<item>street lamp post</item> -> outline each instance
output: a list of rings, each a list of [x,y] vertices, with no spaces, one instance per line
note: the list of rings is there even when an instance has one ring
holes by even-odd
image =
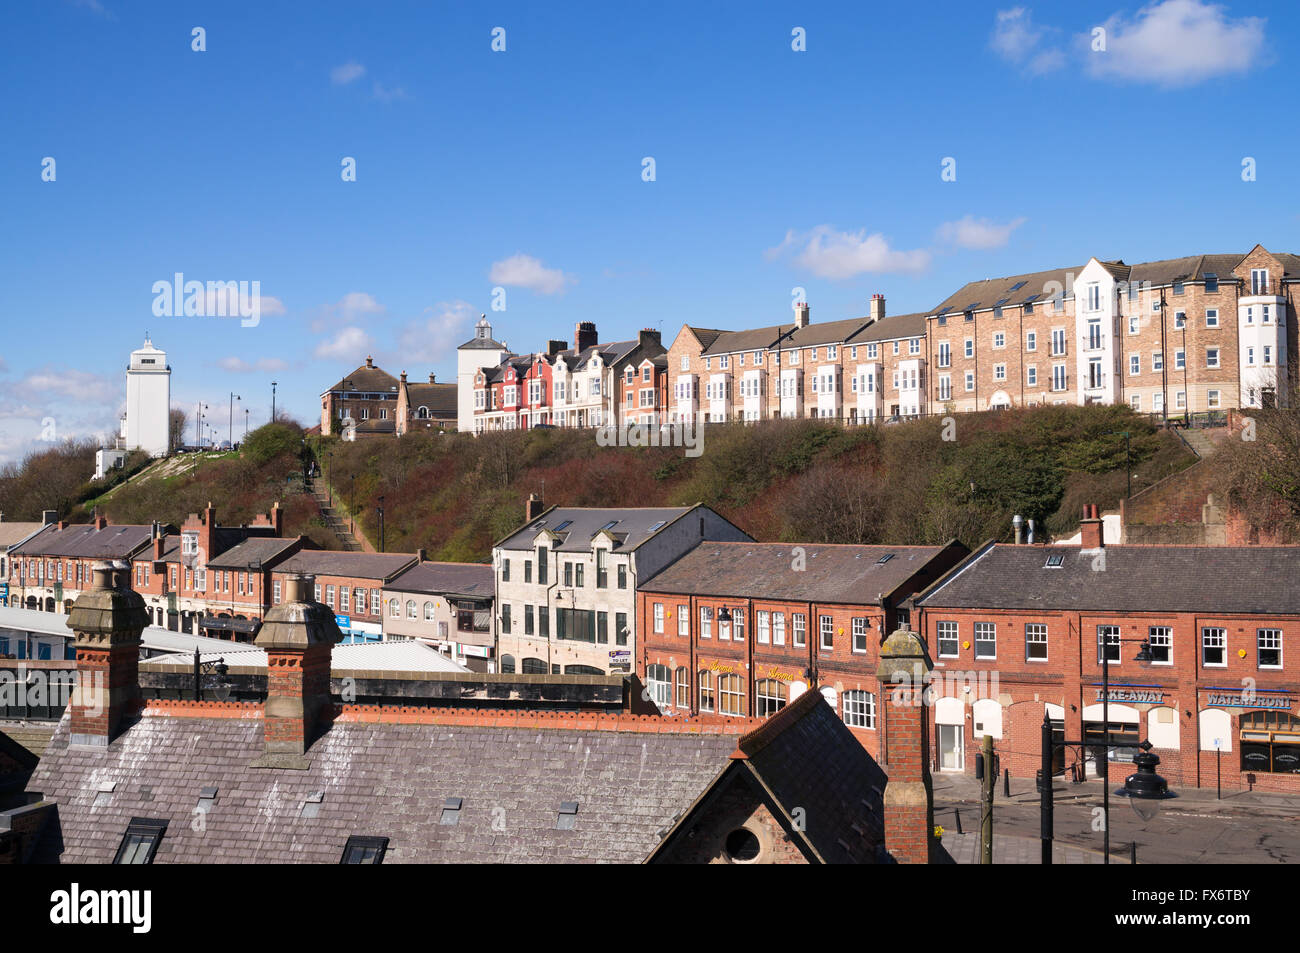
[[[233,448],[233,401],[237,399],[243,400],[240,396],[230,392],[229,414],[228,427],[228,442]]]
[[[355,533],[354,517],[355,505],[355,473],[350,475],[349,486],[349,499],[348,503],[349,513],[349,532]]]
[[[199,401],[197,406],[195,422],[196,428],[196,448],[202,445],[202,429],[203,411],[207,409],[207,405]]]
[[[270,423],[274,423],[276,411],[275,410],[275,403],[277,382],[272,380],[272,410]]]
[[[249,410],[247,407],[245,410],[246,420],[245,435],[246,440],[248,435],[249,429]]]
[[[1041,863],[1051,865],[1054,830],[1053,792],[1051,783],[1053,754],[1057,747],[1077,747],[1084,752],[1090,747],[1104,749],[1100,769],[1103,791],[1103,863],[1110,864],[1109,799],[1110,795],[1108,766],[1110,749],[1132,746],[1112,743],[1109,719],[1109,648],[1110,644],[1138,643],[1142,646],[1134,661],[1147,664],[1152,660],[1149,641],[1145,639],[1106,639],[1100,642],[1103,673],[1102,701],[1105,739],[1100,746],[1085,739],[1081,741],[1058,741],[1053,738],[1050,715],[1045,711],[1041,734],[1040,809]],[[1143,752],[1134,759],[1139,771],[1125,779],[1125,786],[1116,794],[1131,798],[1136,809],[1140,802],[1154,802],[1176,796],[1167,789],[1167,782],[1153,771],[1160,758],[1150,754],[1151,742],[1145,741],[1139,746]],[[1153,804],[1149,815],[1139,808],[1139,815],[1149,820],[1156,808]]]
[[[332,486],[331,471],[332,451],[326,452],[327,466],[326,471],[329,506],[332,507]]]
[[[380,552],[385,552],[384,510],[384,495],[378,496],[378,513],[380,544]]]

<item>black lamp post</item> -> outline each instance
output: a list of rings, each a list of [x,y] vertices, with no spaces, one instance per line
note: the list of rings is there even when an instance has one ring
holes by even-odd
[[[385,497],[381,494],[378,498],[378,505],[377,509],[378,515],[380,543],[380,551],[382,554],[385,550],[384,508],[384,503]]]
[[[272,381],[272,404],[271,423],[275,423],[275,403],[277,382]]]
[[[332,492],[331,469],[332,451],[328,451],[326,454],[327,464],[327,473],[326,471],[329,506],[332,507]]]
[[[217,683],[213,686],[216,697],[223,702],[228,698],[232,686],[226,678],[228,667],[224,661],[224,657],[220,657],[215,660],[205,662],[201,660],[200,653],[196,647],[194,654],[193,665],[193,678],[195,701],[201,700],[202,684],[202,677],[204,673],[215,672],[218,678]]]
[[[1108,766],[1110,749],[1131,746],[1111,742],[1109,716],[1109,644],[1140,643],[1140,649],[1134,660],[1144,664],[1152,661],[1149,642],[1145,639],[1106,639],[1100,644],[1103,673],[1103,720],[1105,727],[1105,740],[1100,746],[1090,741],[1058,741],[1053,738],[1050,717],[1045,711],[1041,730],[1040,809],[1041,863],[1051,865],[1054,830],[1054,809],[1052,783],[1052,765],[1054,750],[1059,747],[1102,748],[1105,753],[1101,760],[1100,770],[1103,789],[1103,863],[1110,864],[1109,799],[1110,795]],[[1125,786],[1116,792],[1118,796],[1128,797],[1141,817],[1147,820],[1154,816],[1160,800],[1176,796],[1168,790],[1167,782],[1154,772],[1160,758],[1150,753],[1150,741],[1145,741],[1139,746],[1143,751],[1133,759],[1139,770],[1126,778]]]
[[[235,399],[243,400],[240,396],[230,392],[229,416],[228,425],[228,442],[233,448],[233,403]]]
[[[348,503],[349,513],[349,531],[355,533],[354,517],[355,503],[355,473],[350,475],[349,484],[349,499]]]

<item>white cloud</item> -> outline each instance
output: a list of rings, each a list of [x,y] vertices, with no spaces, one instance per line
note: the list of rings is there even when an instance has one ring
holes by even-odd
[[[781,244],[766,253],[769,260],[781,256],[789,250],[802,247],[794,257],[795,264],[822,278],[844,279],[867,273],[900,273],[925,271],[930,262],[930,252],[924,249],[900,250],[891,248],[887,239],[880,233],[867,234],[865,230],[855,232],[841,232],[828,225],[820,225],[801,235],[790,230]]]
[[[101,438],[117,432],[117,420],[123,406],[124,376],[107,376],[55,365],[48,365],[30,372],[20,379],[0,383],[0,462],[21,459],[27,452],[48,449],[52,442],[90,436]]]
[[[1194,0],[1165,0],[1141,8],[1132,21],[1117,13],[1105,22],[1107,49],[1103,52],[1090,52],[1087,64],[1092,76],[1151,83],[1169,87],[1191,85],[1214,77],[1246,72],[1259,63],[1264,53],[1266,19],[1257,17],[1229,18],[1222,6]]]
[[[398,363],[407,362],[436,363],[448,357],[469,334],[469,326],[477,317],[477,313],[471,305],[461,299],[453,302],[441,302],[435,306],[425,309],[420,319],[405,326],[399,333],[399,348]]]
[[[985,219],[976,219],[968,214],[962,219],[942,224],[936,232],[940,240],[962,248],[980,250],[998,248],[1006,245],[1013,231],[1025,223],[1026,219],[1021,217],[1001,225]]]
[[[361,328],[350,326],[342,329],[332,336],[320,342],[314,352],[316,357],[324,359],[349,360],[359,360],[373,349],[373,339]]]
[[[382,314],[387,309],[369,294],[364,292],[350,292],[337,302],[322,307],[310,326],[313,333],[321,333],[328,329],[345,325],[354,325],[366,321],[369,316]]]
[[[490,280],[497,285],[527,288],[540,294],[549,295],[563,292],[567,285],[576,283],[577,279],[557,269],[546,268],[539,259],[520,253],[492,264],[489,275]]]
[[[1039,74],[1049,72],[1064,65],[1065,57],[1061,50],[1047,46],[1051,34],[1055,32],[1052,28],[1039,26],[1033,22],[1031,11],[1021,6],[997,12],[994,32],[990,41],[991,47],[1006,61],[1021,66],[1031,73]]]
[[[219,359],[217,363],[223,370],[234,373],[249,373],[253,372],[270,373],[286,370],[289,366],[287,361],[277,358],[264,358],[251,362],[237,356],[230,356]]]
[[[358,79],[365,74],[366,70],[363,65],[354,61],[350,61],[332,69],[330,73],[331,82],[335,85],[346,85]]]

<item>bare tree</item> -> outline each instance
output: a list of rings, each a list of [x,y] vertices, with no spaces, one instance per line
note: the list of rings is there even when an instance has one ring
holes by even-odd
[[[184,444],[184,434],[188,418],[186,412],[178,407],[173,407],[169,414],[169,451],[173,451]]]

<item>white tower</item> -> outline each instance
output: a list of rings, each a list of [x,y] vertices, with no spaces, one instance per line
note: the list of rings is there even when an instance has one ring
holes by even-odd
[[[154,347],[147,335],[143,347],[132,351],[127,373],[126,393],[127,397],[125,448],[143,450],[156,457],[166,455],[169,449],[170,379],[171,370],[166,361],[165,352]]]
[[[458,432],[474,433],[474,376],[480,368],[497,366],[510,353],[505,345],[493,339],[492,328],[485,315],[481,316],[475,327],[475,336],[457,348],[457,396]]]

